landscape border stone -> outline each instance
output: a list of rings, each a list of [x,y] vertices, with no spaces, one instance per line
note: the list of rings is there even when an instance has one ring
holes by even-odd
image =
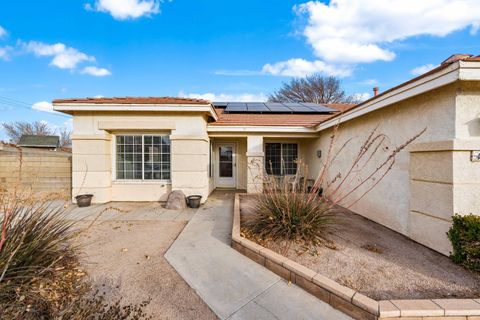
[[[290,259],[241,236],[240,225],[240,197],[247,194],[239,193],[235,195],[231,245],[235,250],[267,268],[286,280],[295,284],[324,302],[356,319],[375,320],[392,320],[396,319],[409,320],[480,320],[480,299],[433,299],[387,300],[377,301],[359,292],[340,284],[335,281],[308,268]]]

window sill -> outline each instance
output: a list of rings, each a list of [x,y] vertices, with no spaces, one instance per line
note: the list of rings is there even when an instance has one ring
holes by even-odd
[[[171,185],[171,180],[113,180],[112,182],[113,184],[122,185],[138,184],[147,185]]]

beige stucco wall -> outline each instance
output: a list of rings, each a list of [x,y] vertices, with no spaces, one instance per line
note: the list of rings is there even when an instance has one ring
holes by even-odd
[[[420,152],[410,153],[411,147],[418,144],[417,151],[423,151],[421,146],[441,141],[448,141],[454,139],[458,126],[456,122],[458,110],[457,89],[461,84],[457,83],[418,96],[370,113],[341,124],[337,135],[336,150],[348,139],[353,139],[335,160],[329,173],[330,179],[340,172],[345,174],[367,136],[377,126],[378,132],[387,135],[387,141],[375,159],[360,172],[359,177],[364,177],[385,158],[395,146],[399,146],[426,127],[427,131],[410,147],[398,154],[395,165],[382,182],[356,204],[351,207],[352,210],[370,219],[408,236],[419,242],[448,255],[450,246],[445,234],[448,229],[455,202],[452,181],[454,175],[453,168],[454,164],[451,150],[437,150],[433,152]],[[326,159],[332,128],[320,133],[320,138],[309,146],[311,150],[321,150],[323,154],[322,160]],[[311,170],[311,175],[315,176],[319,171],[321,166],[313,151],[306,157]],[[349,199],[355,200],[366,188],[362,188]],[[345,204],[352,203],[347,200]]]
[[[73,186],[72,193],[73,197],[79,194],[88,193],[94,194],[93,202],[102,203],[113,201],[165,201],[170,191],[180,189],[187,195],[196,194],[202,194],[204,201],[209,194],[208,179],[208,148],[209,140],[206,130],[206,120],[203,114],[197,113],[176,113],[120,112],[88,113],[75,113],[73,120],[73,134],[72,143],[73,147],[72,182]],[[169,134],[171,141],[171,181],[124,181],[115,179],[115,163],[114,159],[115,145],[115,134]]]

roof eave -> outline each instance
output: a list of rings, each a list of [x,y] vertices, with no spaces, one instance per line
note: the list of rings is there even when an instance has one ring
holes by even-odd
[[[218,118],[217,114],[211,104],[97,104],[75,103],[57,103],[53,102],[53,109],[56,111],[68,114],[72,114],[79,111],[86,111],[99,112],[103,111],[110,112],[114,111],[125,112],[199,112],[206,112],[216,121]]]
[[[435,89],[455,82],[459,80],[480,80],[480,62],[475,62],[457,61],[445,67],[438,68],[438,70],[421,76],[406,82],[358,105],[338,116],[336,116],[317,125],[315,130],[321,131],[363,115],[399,102]]]

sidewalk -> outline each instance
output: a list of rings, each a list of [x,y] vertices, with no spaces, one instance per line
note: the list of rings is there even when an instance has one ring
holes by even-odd
[[[222,319],[352,319],[312,296],[293,284],[289,284],[278,276],[232,249],[230,245],[230,239],[232,222],[234,193],[226,191],[216,191],[190,221],[170,248],[165,255],[166,259],[217,315]]]

